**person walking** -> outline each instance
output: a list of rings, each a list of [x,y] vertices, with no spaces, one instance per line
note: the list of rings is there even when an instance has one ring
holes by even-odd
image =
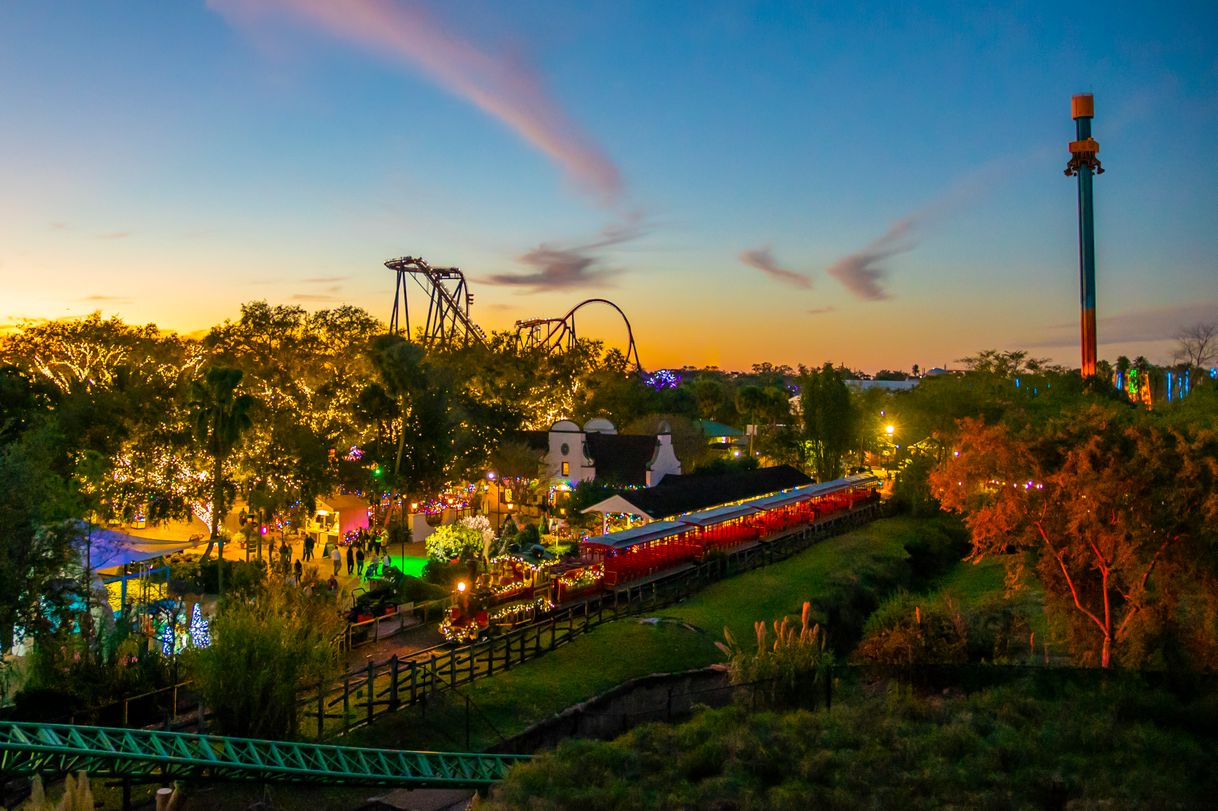
[[[301,559],[297,559],[293,566],[294,585],[298,586],[302,583],[303,568]]]
[[[378,555],[374,552],[369,563],[367,571],[367,578],[372,579],[378,575],[379,558]]]
[[[311,536],[306,536],[303,547],[303,560],[307,561],[311,561],[313,557],[315,539]]]
[[[333,575],[335,578],[340,571],[342,563],[342,553],[336,544],[331,554],[331,559],[333,563]]]
[[[346,552],[347,574],[350,575],[354,574],[355,560],[354,548],[349,545]]]
[[[357,576],[358,575],[362,576],[365,562],[365,555],[362,546],[357,549],[355,555]]]
[[[291,562],[291,549],[285,538],[282,540],[279,552],[281,559],[281,564],[284,571],[286,571],[290,568]]]

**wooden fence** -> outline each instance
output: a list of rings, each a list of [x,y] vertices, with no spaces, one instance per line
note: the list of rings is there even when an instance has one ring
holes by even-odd
[[[849,513],[829,517],[812,526],[806,526],[643,582],[628,584],[559,610],[544,619],[462,647],[448,648],[442,646],[403,657],[396,656],[346,672],[337,683],[323,684],[302,692],[298,699],[298,718],[301,732],[322,740],[372,722],[379,716],[425,700],[432,693],[458,687],[518,666],[567,643],[602,623],[663,608],[693,594],[710,583],[790,557],[820,539],[874,518],[881,506],[873,503]]]

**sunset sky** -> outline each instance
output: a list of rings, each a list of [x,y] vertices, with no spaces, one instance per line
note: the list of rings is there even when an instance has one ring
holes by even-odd
[[[407,254],[464,269],[476,295],[472,316],[487,329],[504,329],[523,316],[560,316],[585,297],[611,298],[630,316],[645,367],[840,362],[867,370],[944,365],[982,348],[1024,349],[1078,366],[1077,184],[1064,176],[1073,92],[1095,93],[1095,132],[1106,173],[1095,180],[1100,356],[1139,355],[1166,362],[1177,329],[1218,314],[1218,3],[1019,3],[998,11],[989,3],[627,2],[414,2],[407,0],[192,0],[104,3],[0,3],[0,324],[101,312],[189,333],[237,315],[240,302],[259,299],[317,309],[352,302],[388,320],[394,281],[383,260]],[[607,315],[587,314],[580,331],[619,344],[622,331]]]

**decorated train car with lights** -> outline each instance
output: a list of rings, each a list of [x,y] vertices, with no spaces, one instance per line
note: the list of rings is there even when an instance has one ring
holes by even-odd
[[[700,562],[713,552],[726,552],[751,544],[771,541],[793,528],[829,521],[876,503],[881,481],[870,473],[819,484],[811,484],[739,502],[724,505],[583,540],[578,558],[538,564],[513,556],[497,557],[473,583],[460,582],[452,606],[439,629],[449,642],[469,642],[492,630],[502,630],[537,619],[560,605],[576,602],[685,565]]]

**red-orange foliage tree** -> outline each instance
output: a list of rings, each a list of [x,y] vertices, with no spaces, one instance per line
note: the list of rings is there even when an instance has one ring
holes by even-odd
[[[1084,660],[1097,652],[1100,664],[1108,668],[1135,630],[1153,635],[1152,625],[1176,616],[1180,598],[1199,581],[1212,583],[1215,562],[1211,528],[1218,511],[1218,442],[1212,432],[1183,433],[1143,414],[1095,405],[1067,412],[1044,425],[1026,427],[1017,433],[1005,425],[988,425],[976,420],[963,420],[959,447],[931,477],[932,490],[945,508],[962,514],[972,534],[974,561],[992,553],[1030,551],[1052,604],[1071,607],[1076,627],[1089,640]]]

